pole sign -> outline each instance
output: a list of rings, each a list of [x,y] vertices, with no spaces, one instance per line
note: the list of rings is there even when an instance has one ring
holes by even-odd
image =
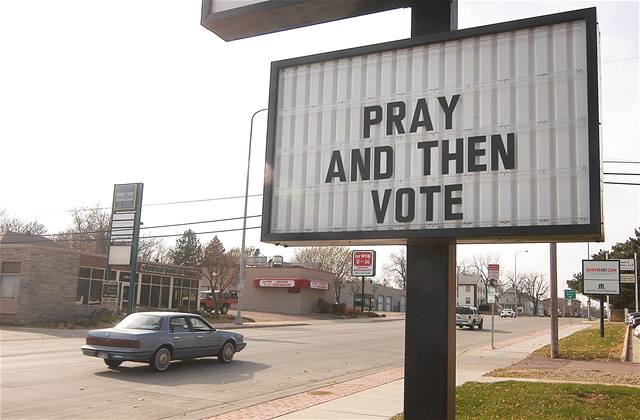
[[[602,241],[602,231],[598,77],[598,38],[595,9],[587,9],[273,62],[271,73],[262,233],[263,242],[294,245],[327,244],[406,244],[409,239],[454,238],[459,242],[566,241]]]
[[[496,290],[495,286],[489,286],[487,289],[487,303],[493,304],[495,301]]]
[[[371,250],[353,250],[352,253],[352,276],[357,277],[363,276],[364,277],[371,277],[375,276],[375,251]]]
[[[576,299],[576,291],[571,289],[565,289],[564,291],[564,295],[565,299]]]
[[[619,260],[582,260],[583,289],[583,293],[587,294],[616,295],[620,293],[620,264]]]
[[[635,270],[635,262],[633,258],[629,259],[620,259],[620,269],[623,273],[625,271],[634,272]]]
[[[498,281],[499,277],[499,264],[488,264],[488,279],[490,284],[492,285],[496,285]]]
[[[114,190],[111,219],[109,233],[109,242],[108,265],[129,265],[133,264],[135,256],[134,247],[137,249],[139,235],[141,203],[143,183],[134,183],[132,184],[118,184],[114,185]]]

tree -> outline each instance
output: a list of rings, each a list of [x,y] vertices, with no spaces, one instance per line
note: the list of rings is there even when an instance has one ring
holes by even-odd
[[[54,239],[61,244],[70,249],[89,253],[104,254],[108,253],[108,232],[110,221],[110,216],[109,212],[100,208],[98,203],[95,208],[81,208],[72,210],[72,221],[71,226]]]
[[[168,251],[167,247],[161,238],[149,238],[141,237],[139,241],[138,252],[138,261],[151,261],[161,263],[169,263]]]
[[[203,251],[200,267],[203,274],[210,284],[210,288],[214,302],[214,310],[216,314],[220,311],[220,304],[223,293],[228,290],[231,285],[237,278],[235,255],[230,252],[226,252],[222,243],[216,235],[206,246]]]
[[[176,240],[176,244],[173,249],[169,250],[168,255],[171,262],[176,265],[187,266],[191,266],[195,267],[199,265],[202,257],[202,246],[195,232],[190,229],[186,230],[182,236]]]
[[[17,218],[10,217],[5,209],[0,210],[0,211],[0,233],[11,232],[20,234],[39,235],[44,235],[47,231],[46,227],[42,224],[36,221],[24,222]]]
[[[402,250],[398,252],[390,254],[389,258],[390,262],[384,265],[384,270],[394,283],[396,285],[403,290],[406,290],[407,280],[407,265],[406,250]]]
[[[496,255],[488,254],[483,255],[474,255],[469,263],[468,272],[475,274],[480,276],[485,290],[485,296],[488,296],[488,288],[489,284],[488,271],[488,265],[493,264],[500,264],[500,256]]]
[[[550,286],[548,281],[546,281],[543,274],[539,273],[526,273],[523,277],[523,286],[525,294],[530,300],[533,306],[533,311],[534,315],[538,315],[538,308],[540,303],[548,294]]]
[[[294,261],[301,263],[308,262],[312,262],[319,263],[322,270],[330,272],[335,275],[335,293],[336,303],[340,303],[340,294],[345,282],[351,274],[352,258],[351,249],[346,247],[336,246],[329,246],[325,247],[310,247],[297,249],[294,255]]]
[[[521,274],[516,277],[513,272],[506,273],[506,281],[504,284],[505,287],[513,289],[517,300],[517,304],[521,304],[523,298],[524,292],[525,276]]]

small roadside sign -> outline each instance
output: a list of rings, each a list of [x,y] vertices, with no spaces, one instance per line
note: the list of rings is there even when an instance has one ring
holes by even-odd
[[[352,253],[352,276],[357,277],[371,277],[375,276],[375,251],[371,250],[353,250]]]
[[[496,288],[493,286],[489,286],[487,290],[487,303],[493,304],[494,302],[495,304],[495,298]]]
[[[564,291],[564,295],[565,299],[576,299],[576,291],[571,289],[565,289]]]
[[[499,278],[499,264],[489,264],[488,267],[488,278],[490,283],[492,284],[496,284]]]
[[[621,273],[620,276],[620,282],[623,283],[628,283],[632,284],[635,283],[635,274],[633,273]]]
[[[582,271],[583,277],[583,290],[585,294],[616,295],[620,294],[620,267],[619,260],[583,260],[583,267]]]
[[[631,271],[631,272],[635,271],[635,263],[634,259],[620,259],[620,270],[623,271]]]

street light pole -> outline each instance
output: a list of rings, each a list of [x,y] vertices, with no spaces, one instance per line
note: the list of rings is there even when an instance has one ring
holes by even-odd
[[[529,250],[522,250],[520,251],[516,251],[514,255],[514,286],[516,286],[515,285],[517,281],[517,257],[518,253],[529,252]],[[517,314],[518,301],[517,290],[516,291],[514,287],[514,301],[516,304],[516,308],[515,310]]]
[[[237,326],[242,324],[241,306],[242,291],[244,287],[244,270],[245,266],[244,259],[245,250],[246,228],[247,213],[250,169],[251,151],[253,125],[255,116],[259,113],[268,110],[268,108],[257,110],[251,117],[249,141],[247,165],[246,182],[244,205],[244,210],[242,234],[239,275],[238,286],[238,299],[236,316],[234,322]]]

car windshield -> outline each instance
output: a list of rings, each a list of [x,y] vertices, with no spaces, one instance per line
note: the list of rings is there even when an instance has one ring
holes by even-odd
[[[160,330],[162,323],[162,317],[153,315],[137,314],[131,314],[117,324],[116,328],[131,329],[154,330]]]
[[[471,309],[466,307],[457,307],[457,314],[468,314],[472,313]]]

